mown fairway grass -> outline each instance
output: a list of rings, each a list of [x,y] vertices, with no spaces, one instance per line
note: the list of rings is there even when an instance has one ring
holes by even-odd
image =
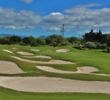
[[[58,47],[56,48],[48,46],[31,47],[29,46],[11,45],[0,45],[0,60],[3,60],[15,62],[25,73],[23,74],[10,75],[4,74],[0,74],[2,76],[43,76],[56,77],[60,77],[64,78],[80,80],[97,81],[110,81],[110,76],[100,76],[96,75],[80,74],[59,74],[42,71],[36,68],[36,65],[45,65],[43,64],[36,64],[25,62],[19,60],[13,59],[15,58],[10,57],[10,55],[19,56],[17,57],[21,57],[23,56],[16,53],[18,51],[24,51],[34,53],[34,55],[45,55],[50,56],[54,59],[60,59],[75,62],[75,64],[67,65],[60,65],[49,64],[51,65],[44,64],[47,66],[62,70],[75,71],[77,67],[86,66],[92,66],[98,68],[99,70],[100,71],[96,73],[101,73],[110,74],[110,54],[102,52],[102,50],[80,50],[76,49],[71,46]],[[45,93],[27,93],[19,92],[7,89],[0,87],[0,100],[100,100],[109,100],[110,96],[109,94],[90,94],[82,93],[51,93],[53,94]],[[69,52],[65,53],[60,53],[56,52],[57,49],[61,49],[64,48],[69,48],[70,50]],[[7,53],[3,51],[2,50],[2,49],[6,49],[14,52],[14,54]],[[30,49],[37,49],[41,50],[39,52],[33,51]],[[13,47],[18,49],[12,49]],[[39,59],[42,60],[47,61],[44,59]],[[39,60],[38,58],[37,60]]]

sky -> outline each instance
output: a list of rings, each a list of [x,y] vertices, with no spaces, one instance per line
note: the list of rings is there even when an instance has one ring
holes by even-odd
[[[65,37],[69,37],[73,36],[80,37],[91,30],[91,29],[95,29],[93,30],[96,31],[102,30],[103,34],[108,33],[110,33],[110,0],[0,0],[0,34],[4,33],[7,34],[11,34],[24,36],[28,36],[32,35],[33,36],[38,37],[42,35],[48,36],[54,34],[61,35],[60,29],[61,31],[62,24],[64,24],[64,31],[65,29],[64,35]]]

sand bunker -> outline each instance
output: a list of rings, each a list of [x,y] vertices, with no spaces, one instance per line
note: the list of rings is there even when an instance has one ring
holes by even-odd
[[[51,59],[51,57],[50,56],[46,56],[40,55],[38,56],[24,56],[22,57],[31,58],[42,58]]]
[[[79,74],[77,73],[82,74],[90,74],[95,75],[106,76],[110,76],[110,74],[103,74],[99,73],[101,74],[95,73],[91,73],[94,72],[98,72],[99,70],[97,68],[93,67],[86,66],[80,67],[77,68],[78,71],[65,71],[56,69],[51,67],[43,66],[36,66],[37,68],[44,71],[56,73],[69,74],[77,74],[75,73]]]
[[[91,67],[88,66],[87,68],[87,66],[81,67],[76,68],[79,70],[75,72],[71,71],[64,71],[52,68],[53,67],[41,66],[36,66],[37,68],[43,70],[44,71],[58,73],[62,73],[66,74],[79,73],[89,73],[99,71],[97,68]]]
[[[41,50],[35,49],[30,49],[33,51],[39,51]]]
[[[50,60],[49,62],[39,61],[35,61],[31,60],[23,59],[19,57],[14,56],[10,56],[12,57],[19,60],[27,62],[33,63],[46,64],[75,64],[73,62],[60,60]]]
[[[14,74],[23,73],[23,72],[15,63],[7,61],[0,61],[0,73],[5,74]]]
[[[14,50],[19,49],[17,48],[13,48],[15,47],[11,48]]]
[[[67,52],[71,50],[69,49],[58,49],[60,50],[56,50],[56,52]]]
[[[55,69],[51,67],[43,66],[36,66],[37,68],[44,71],[57,73],[62,73],[67,74],[65,73],[69,74],[70,73],[71,74],[75,72],[69,71],[64,71]]]
[[[19,91],[32,92],[48,92],[52,93],[57,92],[75,92],[82,93],[80,92],[87,93],[110,93],[110,82],[93,81],[86,81],[74,80],[58,78],[41,77],[2,77],[1,75],[0,80],[0,86],[11,89]]]
[[[38,58],[42,58],[51,59],[51,57],[50,56],[46,56],[41,55],[37,56],[34,57]]]
[[[35,55],[33,53],[25,52],[21,51],[16,53],[19,53],[17,54],[26,55]]]
[[[78,67],[77,69],[78,71],[76,72],[83,73],[89,73],[96,72],[100,71],[96,68],[94,67],[84,66],[82,67]]]
[[[4,51],[9,53],[14,54],[13,52],[5,49],[1,49]]]

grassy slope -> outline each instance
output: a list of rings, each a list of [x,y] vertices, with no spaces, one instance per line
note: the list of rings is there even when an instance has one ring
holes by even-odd
[[[63,47],[59,47],[57,48],[51,47],[46,46],[44,47],[38,47],[22,46],[16,45],[12,46],[4,45],[0,45],[0,60],[7,60],[12,61],[18,64],[21,69],[26,72],[29,72],[25,74],[19,74],[19,76],[38,76],[43,75],[53,77],[60,77],[73,79],[90,80],[97,80],[106,81],[110,81],[110,77],[104,76],[100,76],[81,74],[62,74],[48,73],[40,70],[35,67],[38,64],[33,64],[25,62],[20,61],[12,58],[9,56],[11,54],[3,52],[2,49],[7,49],[12,51],[16,53],[16,51],[11,48],[13,47],[20,48],[17,50],[22,51],[28,51],[33,53],[36,55],[48,55],[55,59],[59,59],[68,60],[76,62],[76,64],[70,65],[47,65],[58,69],[65,70],[71,70],[75,71],[77,66],[83,66],[85,65],[92,66],[96,67],[100,69],[99,73],[105,73],[110,74],[110,66],[109,68],[110,63],[109,58],[110,60],[110,54],[101,52],[102,51],[94,50],[79,50],[75,49],[70,46],[64,47],[63,48],[69,48],[71,49],[70,52],[66,53],[58,53],[54,51],[57,49],[59,49]],[[7,89],[0,87],[0,100],[100,100],[109,100],[110,96],[110,95],[104,94],[95,94],[77,93],[63,93],[51,94],[43,93],[45,94],[33,93],[28,93],[18,92]],[[40,52],[31,51],[30,48],[35,48],[40,49]],[[20,57],[22,55],[14,54]],[[4,75],[7,76],[9,75]],[[1,75],[3,75],[2,73]],[[14,76],[16,76],[15,74]]]
[[[69,60],[74,62],[77,64],[67,65],[56,65],[52,64],[50,65],[44,64],[47,66],[49,66],[57,69],[64,70],[72,71],[76,71],[76,68],[80,66],[92,66],[96,67],[100,70],[99,73],[103,73],[110,74],[110,66],[109,68],[110,63],[109,58],[110,60],[110,54],[108,53],[104,53],[100,51],[96,50],[78,50],[71,47],[73,46],[61,47],[56,48],[47,46],[43,47],[36,47],[24,46],[14,45],[8,46],[10,45],[0,45],[0,59],[3,60],[7,60],[12,61],[18,64],[18,66],[24,71],[29,73],[24,74],[20,74],[26,76],[26,75],[31,76],[43,75],[48,76],[53,76],[67,78],[75,79],[90,80],[105,80],[110,81],[109,77],[102,76],[88,75],[75,74],[71,75],[70,73],[70,75],[50,73],[42,71],[36,68],[36,65],[43,65],[41,64],[34,64],[26,62],[20,61],[10,57],[10,54],[3,51],[2,52],[2,48],[5,49],[7,49],[13,51],[15,54],[13,55],[17,56],[22,57],[22,55],[17,54],[16,55],[16,50],[11,49],[14,47],[14,48],[18,48],[17,51],[25,51],[32,52],[36,55],[47,55],[52,56],[53,59],[58,59]],[[60,49],[61,48],[70,48],[70,52],[64,53],[59,53],[55,52],[56,49]],[[40,50],[40,52],[31,51],[31,48],[37,49],[36,48]],[[84,77],[81,77],[82,76]]]

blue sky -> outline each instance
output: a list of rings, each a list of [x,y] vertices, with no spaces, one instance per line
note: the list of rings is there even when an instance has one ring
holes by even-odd
[[[76,36],[78,37],[91,30],[92,29],[94,29],[94,31],[102,30],[103,33],[110,33],[110,1],[108,0],[0,0],[0,33],[12,34],[19,35],[27,36],[32,35],[36,37],[37,37],[41,35],[45,35],[47,36],[52,34],[56,34],[60,35],[61,34],[60,29],[61,25],[64,24],[65,24],[65,33],[64,35],[65,37]]]

